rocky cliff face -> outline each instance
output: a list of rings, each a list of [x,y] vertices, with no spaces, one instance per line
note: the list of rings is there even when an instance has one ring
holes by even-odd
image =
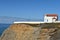
[[[2,35],[0,40],[56,40],[60,38],[59,33],[60,35],[60,31],[56,28],[48,28],[50,29],[46,28],[41,28],[39,23],[39,25],[35,25],[25,24],[15,24],[11,25],[7,30],[6,29]],[[55,36],[56,36],[56,37],[55,38]]]
[[[25,24],[14,24],[12,25],[5,31],[1,37],[1,40],[38,40],[40,33],[40,27],[33,27],[29,25]]]

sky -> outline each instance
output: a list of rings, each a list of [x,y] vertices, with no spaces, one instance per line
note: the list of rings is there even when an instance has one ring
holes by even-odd
[[[59,17],[60,15],[60,0],[0,0],[0,16],[3,16],[16,17],[30,19],[43,19],[44,15],[47,14],[58,14]],[[60,20],[60,17],[59,18]]]

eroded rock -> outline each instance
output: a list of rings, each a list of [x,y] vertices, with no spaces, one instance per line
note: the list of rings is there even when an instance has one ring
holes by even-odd
[[[60,39],[60,31],[58,30],[56,29],[58,28],[42,28],[42,30],[40,26],[38,27],[33,26],[35,25],[32,26],[28,24],[15,24],[11,25],[7,30],[6,29],[2,35],[0,40],[58,40],[59,39],[60,40],[59,37]],[[55,36],[56,36],[56,37],[55,38]]]

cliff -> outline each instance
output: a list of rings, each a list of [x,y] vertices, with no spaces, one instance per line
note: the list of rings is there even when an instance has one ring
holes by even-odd
[[[4,31],[2,35],[0,40],[59,40],[60,38],[60,28],[59,30],[60,24],[32,24],[34,25],[28,24],[12,24],[9,28]]]

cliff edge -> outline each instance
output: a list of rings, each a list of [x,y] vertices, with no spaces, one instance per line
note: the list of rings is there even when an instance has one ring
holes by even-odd
[[[49,25],[44,24],[44,27],[42,27],[43,25],[41,27],[41,24],[37,24],[37,25],[31,25],[31,24],[13,24],[7,29],[3,33],[0,40],[60,40],[60,29],[57,28],[57,27],[54,26],[54,27],[51,27],[51,26],[53,26],[53,24],[50,25],[50,24]],[[49,27],[50,26],[50,28]],[[55,24],[54,24],[55,25]]]

